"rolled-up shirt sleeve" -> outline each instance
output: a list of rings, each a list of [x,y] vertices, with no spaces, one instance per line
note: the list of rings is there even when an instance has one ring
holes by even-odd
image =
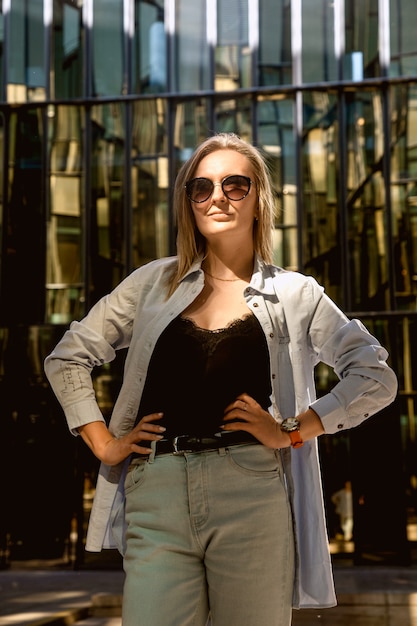
[[[76,436],[78,427],[94,421],[105,421],[98,404],[91,374],[93,369],[115,359],[117,349],[127,346],[130,338],[135,300],[131,295],[133,290],[131,279],[126,279],[112,293],[104,297],[94,306],[83,320],[73,322],[53,351],[45,360],[44,369],[51,386],[64,411],[70,431]]]
[[[366,419],[392,403],[396,396],[398,384],[396,375],[387,363],[388,352],[360,321],[355,319],[349,321],[324,294],[315,313],[310,330],[310,335],[318,360],[332,367],[340,381],[326,394],[309,405],[320,417],[326,433],[333,433],[357,426]]]

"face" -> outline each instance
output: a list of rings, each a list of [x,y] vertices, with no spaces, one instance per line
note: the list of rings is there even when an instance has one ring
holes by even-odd
[[[214,184],[214,188],[206,181],[193,187],[191,196],[195,199],[204,200],[199,202],[190,201],[198,230],[207,240],[227,232],[229,237],[235,234],[252,237],[254,220],[257,215],[258,200],[255,185],[249,182],[254,179],[251,164],[245,156],[233,150],[219,150],[210,154],[201,160],[193,177],[207,179]]]

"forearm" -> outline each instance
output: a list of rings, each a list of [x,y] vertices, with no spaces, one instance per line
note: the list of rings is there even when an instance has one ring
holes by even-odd
[[[106,451],[108,447],[115,439],[108,429],[105,423],[100,421],[96,421],[80,426],[77,430],[83,440],[99,460],[105,461],[106,457]]]

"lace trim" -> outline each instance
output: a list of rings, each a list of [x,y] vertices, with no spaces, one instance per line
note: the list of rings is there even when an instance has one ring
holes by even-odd
[[[198,326],[194,320],[188,317],[184,316],[180,316],[180,320],[191,325],[196,331],[211,334],[217,334],[226,332],[230,330],[234,330],[242,324],[253,318],[253,313],[250,312],[241,318],[236,318],[232,320],[225,326],[221,328],[215,329],[208,329]]]

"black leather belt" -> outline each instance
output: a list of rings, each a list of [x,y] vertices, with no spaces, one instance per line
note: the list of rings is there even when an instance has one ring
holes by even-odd
[[[183,455],[187,452],[192,453],[216,450],[221,448],[244,444],[259,444],[258,440],[250,434],[244,431],[235,432],[219,433],[219,435],[209,436],[197,436],[181,435],[168,439],[163,439],[156,442],[155,456],[163,454]],[[150,455],[142,455],[134,453],[131,458],[140,457],[147,457]]]

